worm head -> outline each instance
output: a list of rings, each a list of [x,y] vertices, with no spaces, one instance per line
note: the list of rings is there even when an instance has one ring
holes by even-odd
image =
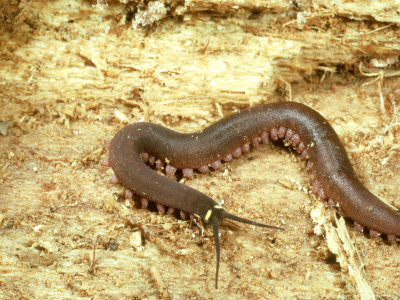
[[[280,230],[284,230],[284,228],[274,226],[260,223],[233,215],[227,212],[219,205],[215,205],[213,208],[208,211],[204,221],[212,225],[213,229],[213,234],[215,243],[216,251],[216,260],[217,258],[216,267],[216,271],[215,288],[218,289],[218,276],[219,272],[220,254],[219,231],[219,225],[222,220],[227,219],[256,226],[261,227]]]

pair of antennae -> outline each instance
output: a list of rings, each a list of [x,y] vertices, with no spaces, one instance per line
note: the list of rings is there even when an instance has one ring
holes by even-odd
[[[219,224],[223,219],[227,219],[239,222],[256,226],[266,228],[281,230],[286,230],[283,228],[274,226],[260,223],[233,215],[229,213],[222,209],[221,213],[218,218],[214,218],[212,221],[213,231],[214,240],[216,249],[216,270],[215,287],[217,290],[218,286],[218,279],[220,259],[220,253],[219,232]]]

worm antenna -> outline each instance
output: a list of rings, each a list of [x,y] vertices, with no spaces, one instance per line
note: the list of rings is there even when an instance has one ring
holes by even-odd
[[[216,265],[216,270],[215,287],[217,290],[218,286],[218,278],[219,270],[220,256],[220,252],[219,233],[219,222],[213,222],[212,227],[213,225],[213,231],[214,239],[216,250],[216,260],[217,258]]]
[[[227,219],[243,223],[253,225],[260,227],[268,228],[273,229],[281,230],[285,230],[285,228],[279,227],[274,226],[260,223],[254,221],[239,217],[240,216],[233,215],[225,211],[223,211],[221,217],[223,219]]]
[[[274,226],[260,223],[243,218],[231,214],[222,209],[222,207],[218,207],[215,211],[214,209],[213,212],[220,212],[213,216],[211,223],[213,227],[213,233],[216,251],[216,268],[215,287],[217,290],[218,286],[218,280],[220,260],[220,252],[219,231],[219,223],[224,219],[228,219],[239,222],[257,226],[266,228],[282,230],[286,230],[283,228]]]

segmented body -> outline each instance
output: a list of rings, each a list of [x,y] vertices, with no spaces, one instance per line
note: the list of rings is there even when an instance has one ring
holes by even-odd
[[[110,143],[110,158],[102,163],[111,166],[116,176],[111,181],[115,183],[120,182],[127,187],[126,197],[132,197],[133,192],[141,197],[142,206],[147,206],[149,200],[155,202],[161,213],[172,213],[177,210],[184,219],[193,213],[208,221],[206,217],[218,203],[205,194],[169,178],[173,176],[178,169],[182,170],[183,175],[189,178],[193,178],[193,169],[206,174],[210,169],[219,169],[223,162],[230,162],[233,158],[237,158],[250,151],[251,147],[258,148],[261,143],[283,139],[285,144],[294,148],[300,155],[301,160],[307,161],[307,168],[313,175],[313,193],[333,206],[338,205],[342,214],[354,220],[356,228],[361,231],[368,227],[371,236],[375,237],[383,232],[392,243],[400,233],[400,214],[377,198],[362,185],[352,167],[346,152],[338,136],[328,122],[316,111],[302,104],[293,102],[280,102],[255,107],[227,117],[217,122],[200,132],[188,134],[179,133],[158,125],[143,122],[129,125],[120,130]],[[168,177],[158,174],[143,162],[153,165],[158,169],[164,168]]]

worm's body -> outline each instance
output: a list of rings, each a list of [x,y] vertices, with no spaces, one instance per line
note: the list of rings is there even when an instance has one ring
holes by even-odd
[[[147,123],[138,123],[127,126],[118,132],[111,142],[109,162],[118,178],[128,189],[142,197],[162,205],[195,214],[214,225],[224,218],[232,218],[243,219],[228,214],[210,197],[198,191],[159,174],[150,169],[143,161],[143,153],[167,163],[167,174],[182,168],[184,176],[191,177],[194,168],[206,173],[209,167],[218,169],[222,161],[229,161],[234,157],[240,157],[243,152],[248,152],[251,144],[256,149],[261,142],[267,143],[269,139],[276,140],[280,138],[284,139],[286,144],[292,145],[307,163],[307,168],[314,173],[313,192],[322,199],[334,203],[338,203],[342,213],[354,220],[360,230],[366,227],[370,230],[371,235],[386,234],[389,240],[394,241],[396,236],[400,236],[400,215],[367,190],[361,183],[354,172],[345,150],[333,128],[319,113],[302,104],[293,102],[282,102],[258,106],[224,118],[200,132],[188,134],[179,133],[158,125]],[[244,219],[248,224],[253,222]]]

